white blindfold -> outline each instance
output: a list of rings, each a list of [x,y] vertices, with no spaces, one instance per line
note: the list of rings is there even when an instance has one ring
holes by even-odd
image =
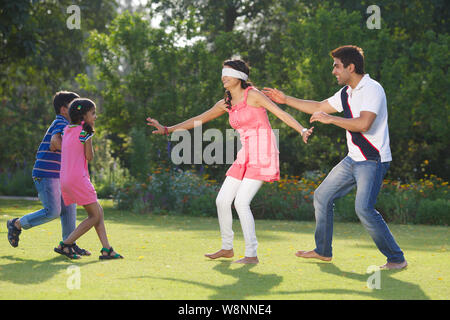
[[[236,70],[232,68],[223,68],[222,71],[222,77],[224,76],[228,76],[240,79],[246,81],[248,80],[248,75],[243,72]]]

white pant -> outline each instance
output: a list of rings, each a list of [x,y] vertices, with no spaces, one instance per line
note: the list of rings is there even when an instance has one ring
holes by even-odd
[[[222,240],[222,249],[229,250],[233,248],[233,238],[234,234],[232,230],[232,212],[231,205],[233,201],[240,220],[245,241],[245,257],[257,257],[256,251],[258,243],[256,237],[254,219],[250,207],[250,203],[255,195],[262,185],[263,181],[245,178],[240,180],[227,176],[220,190],[216,199],[216,203]]]

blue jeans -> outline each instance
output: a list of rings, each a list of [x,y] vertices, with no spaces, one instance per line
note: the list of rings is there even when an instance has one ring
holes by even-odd
[[[33,178],[38,194],[40,200],[45,208],[26,215],[19,219],[21,225],[25,230],[48,222],[61,216],[62,233],[63,241],[76,229],[76,204],[66,206],[63,201],[61,194],[60,179],[56,178]]]
[[[403,253],[397,244],[385,221],[380,214],[374,207],[385,175],[391,163],[371,160],[356,162],[347,156],[337,165],[332,170],[316,190],[314,194],[314,203],[316,223],[315,237],[316,247],[314,251],[320,255],[327,257],[332,257],[333,212],[334,201],[350,192],[356,184],[355,211],[363,225],[369,233],[378,248],[387,258],[387,262],[399,263],[405,261]]]

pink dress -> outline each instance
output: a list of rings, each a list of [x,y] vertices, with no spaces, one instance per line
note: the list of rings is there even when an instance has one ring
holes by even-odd
[[[243,101],[227,110],[229,114],[229,122],[232,127],[238,131],[242,147],[237,154],[237,158],[225,175],[241,180],[245,178],[260,180],[268,182],[275,181],[280,179],[279,166],[279,153],[275,136],[270,125],[266,109],[262,107],[254,107],[247,104],[248,91],[254,87],[248,87],[245,91]]]
[[[82,130],[82,125],[69,125],[64,128],[64,133],[62,137],[61,156],[61,162],[60,179],[62,196],[66,206],[75,203],[79,205],[85,205],[97,202],[97,194],[90,180],[87,163],[84,150],[84,145],[80,140],[80,134]]]

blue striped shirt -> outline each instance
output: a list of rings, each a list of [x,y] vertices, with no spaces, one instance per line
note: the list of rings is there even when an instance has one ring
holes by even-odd
[[[60,178],[61,151],[50,151],[50,145],[51,137],[56,134],[62,133],[64,129],[69,123],[65,117],[61,115],[57,115],[55,120],[52,123],[48,129],[39,147],[36,155],[36,159],[32,173],[33,178]]]

